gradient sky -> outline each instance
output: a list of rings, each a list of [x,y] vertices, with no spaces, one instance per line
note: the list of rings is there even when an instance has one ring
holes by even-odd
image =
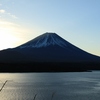
[[[8,48],[12,48],[22,44],[46,32],[54,32],[61,36],[61,37],[65,39],[76,46],[92,54],[100,56],[100,0],[0,0],[0,50]]]

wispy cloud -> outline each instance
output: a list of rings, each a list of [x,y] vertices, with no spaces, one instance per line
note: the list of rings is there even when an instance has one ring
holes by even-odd
[[[8,12],[3,9],[1,9],[0,12],[0,14],[5,14],[15,19],[19,18],[13,14],[12,14]]]
[[[10,15],[14,18],[16,19],[19,18],[14,15]]]
[[[2,10],[1,8],[0,13],[5,13],[6,12],[3,8]]]
[[[19,18],[18,17],[10,13],[7,13],[8,15],[15,19]]]

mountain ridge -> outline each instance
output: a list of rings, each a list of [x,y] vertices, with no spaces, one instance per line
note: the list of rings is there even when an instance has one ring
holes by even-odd
[[[82,71],[99,69],[100,71],[100,57],[97,56],[89,53],[75,46],[64,39],[55,33],[44,33],[29,41],[25,43],[14,48],[4,50],[0,51],[0,71],[3,72],[59,72],[64,71],[62,72],[75,71]]]
[[[20,46],[20,48],[31,47],[35,48],[34,47],[38,48],[43,46],[46,47],[44,46],[54,45],[58,45],[62,47],[67,45],[63,42],[65,42],[64,38],[63,41],[61,41],[62,39],[60,36],[55,33],[51,33],[47,32],[31,40],[23,45]],[[24,46],[24,45],[28,45],[29,46]],[[57,38],[56,39],[56,37],[57,37]],[[60,38],[60,39],[59,40],[59,38]],[[31,44],[32,44],[32,45],[31,46]]]
[[[89,53],[90,55],[91,53],[88,52],[82,49],[80,49],[79,47],[75,46],[66,40],[61,37],[58,34],[55,33],[46,32],[46,33],[40,35],[36,37],[33,39],[19,46],[18,46],[18,48],[29,48],[29,47],[32,47],[32,48],[39,48],[43,46],[43,47],[49,46],[49,45],[58,45],[58,46],[61,46],[61,47],[66,48],[67,47],[77,48],[85,52]],[[45,42],[42,41],[42,39],[41,38],[45,38]],[[91,55],[98,56],[93,54]],[[50,40],[50,41],[47,41],[47,40]],[[38,44],[40,43],[41,45]],[[41,42],[43,42],[42,44]],[[47,42],[47,45],[46,45]],[[48,37],[50,37],[48,38]],[[56,37],[58,37],[56,38]],[[57,39],[57,38],[59,38]],[[36,42],[36,41],[38,41]],[[65,42],[67,42],[65,43]],[[51,39],[50,39],[51,38]],[[60,41],[59,40],[60,40]],[[35,43],[34,42],[35,42]],[[57,42],[58,42],[58,43]]]
[[[42,34],[31,40],[17,47],[7,50],[1,51],[0,54],[1,58],[0,56],[0,61],[7,62],[16,62],[18,61],[23,62],[21,61],[28,62],[98,62],[100,61],[100,57],[97,56],[89,53],[75,46],[64,39],[55,33],[51,33],[47,32],[43,34]],[[3,61],[2,59],[3,57]]]

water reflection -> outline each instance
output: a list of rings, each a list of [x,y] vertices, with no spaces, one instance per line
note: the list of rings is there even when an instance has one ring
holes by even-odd
[[[74,72],[72,73],[1,73],[0,76],[0,88],[2,85],[4,81],[5,83],[5,80],[9,80],[3,89],[0,93],[0,100],[33,100],[35,97],[35,100],[71,100],[99,100],[100,98],[100,94],[99,96],[100,90],[100,89],[96,89],[100,87],[100,72]]]

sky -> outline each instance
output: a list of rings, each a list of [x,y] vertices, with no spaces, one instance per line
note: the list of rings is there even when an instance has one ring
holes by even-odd
[[[74,45],[90,53],[95,55],[100,56],[100,0],[0,0],[0,50],[1,50],[9,48],[13,48],[27,42],[27,41],[31,40],[40,35],[47,32],[52,32],[56,33],[63,38]]]

